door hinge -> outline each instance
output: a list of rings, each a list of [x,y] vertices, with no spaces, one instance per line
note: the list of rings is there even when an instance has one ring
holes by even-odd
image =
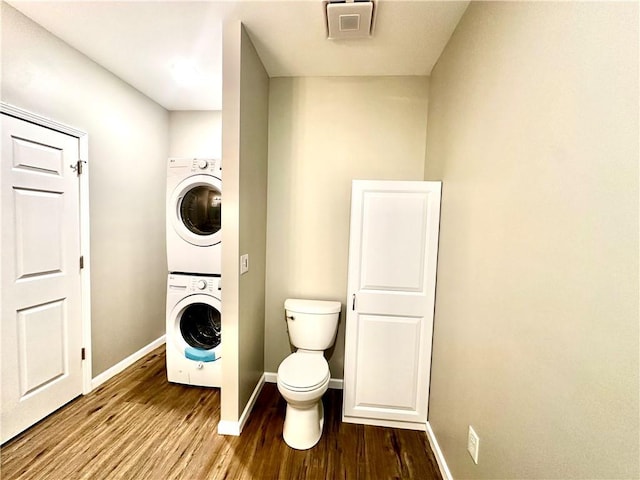
[[[86,358],[86,351],[84,347],[82,348],[81,349],[81,360],[85,360]]]
[[[80,256],[79,261],[80,269],[83,269],[84,267],[84,257],[82,256]]]
[[[356,307],[356,294],[353,294],[352,301],[352,310],[355,311]]]
[[[82,174],[83,172],[83,163],[88,163],[84,160],[79,159],[76,163],[77,164],[71,164],[70,167],[71,168],[75,171],[78,176]]]

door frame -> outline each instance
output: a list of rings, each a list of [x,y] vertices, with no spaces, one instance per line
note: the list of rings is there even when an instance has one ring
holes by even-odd
[[[89,188],[89,176],[90,168],[88,144],[88,133],[78,129],[43,116],[9,104],[4,102],[0,102],[0,113],[43,127],[51,129],[77,138],[79,142],[79,158],[83,163],[79,183],[80,233],[80,254],[83,258],[83,267],[80,271],[81,279],[81,315],[82,343],[86,356],[82,362],[82,393],[86,396],[92,389],[92,363],[91,330],[90,245]]]

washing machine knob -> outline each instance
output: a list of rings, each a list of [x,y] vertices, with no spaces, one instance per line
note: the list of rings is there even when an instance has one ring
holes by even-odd
[[[198,168],[205,170],[208,166],[208,161],[206,160],[199,160],[198,163]]]
[[[197,288],[200,290],[205,290],[207,286],[207,282],[203,280],[199,280],[197,283]]]

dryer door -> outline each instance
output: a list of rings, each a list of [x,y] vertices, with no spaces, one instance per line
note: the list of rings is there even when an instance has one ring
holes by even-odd
[[[221,304],[218,299],[209,295],[195,294],[186,297],[176,304],[171,313],[171,321],[167,323],[173,331],[167,332],[171,335],[173,344],[183,355],[186,347],[192,347],[199,350],[212,350],[221,347]]]
[[[171,223],[177,234],[183,239],[193,245],[205,247],[220,243],[221,237],[222,181],[216,177],[209,175],[195,175],[186,179],[177,185],[172,194],[169,204],[168,214],[171,219]]]

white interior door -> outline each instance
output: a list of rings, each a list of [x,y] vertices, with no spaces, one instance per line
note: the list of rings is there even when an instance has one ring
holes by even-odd
[[[1,312],[1,361],[1,441],[8,440],[80,394],[83,387],[81,351],[82,342],[80,253],[79,180],[71,166],[79,160],[79,139],[2,113],[1,118],[1,139],[2,151],[0,175],[1,193]]]
[[[349,259],[348,289],[345,350],[344,395],[343,417],[344,421],[424,429],[427,417],[440,202],[441,182],[353,181]]]

